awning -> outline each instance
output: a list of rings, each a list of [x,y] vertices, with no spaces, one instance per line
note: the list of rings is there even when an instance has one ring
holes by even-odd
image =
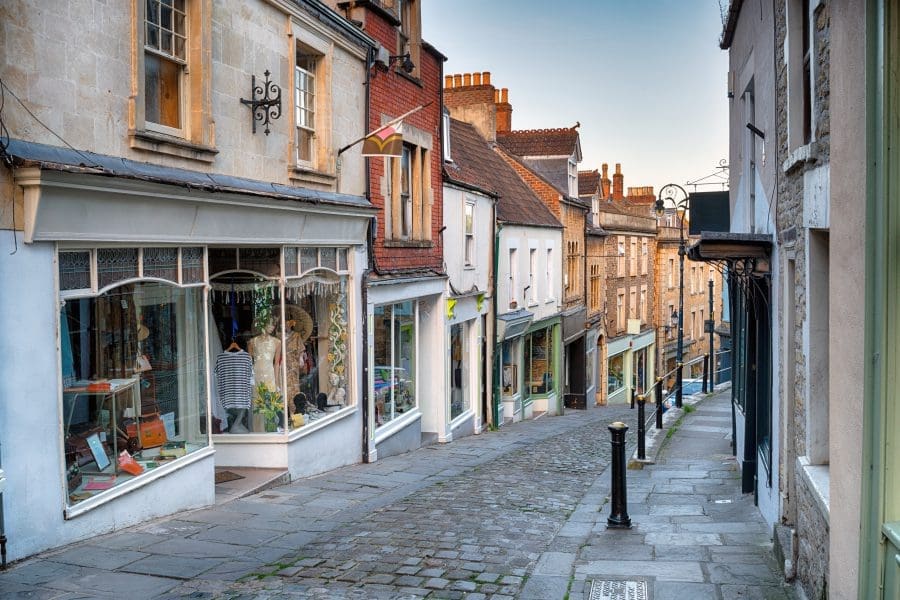
[[[506,313],[497,316],[497,336],[498,340],[502,341],[523,335],[533,321],[534,314],[524,309]]]
[[[700,240],[689,247],[686,253],[689,259],[695,261],[732,261],[750,259],[766,259],[770,256],[773,243],[772,234],[757,234],[722,232],[713,232],[703,231]]]

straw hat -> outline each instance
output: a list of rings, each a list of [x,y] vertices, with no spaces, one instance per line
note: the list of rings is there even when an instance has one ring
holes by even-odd
[[[299,334],[302,342],[305,342],[311,334],[313,329],[313,321],[310,315],[304,310],[297,305],[287,304],[285,307],[286,324],[288,328]]]
[[[139,324],[137,328],[137,341],[143,341],[147,339],[150,333],[148,328],[144,324]]]

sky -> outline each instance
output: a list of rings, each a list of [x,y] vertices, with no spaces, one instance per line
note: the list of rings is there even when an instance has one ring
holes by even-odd
[[[423,38],[447,56],[444,74],[490,71],[493,86],[509,88],[513,129],[571,127],[578,121],[583,157],[579,170],[599,169],[606,161],[612,174],[615,163],[621,163],[625,187],[652,185],[657,193],[666,182],[684,184],[717,172],[720,161],[728,157],[727,53],[717,47],[722,28],[719,0],[422,0]],[[718,185],[697,190],[722,189]]]

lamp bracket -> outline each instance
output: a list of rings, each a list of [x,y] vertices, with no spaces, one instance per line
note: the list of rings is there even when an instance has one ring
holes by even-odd
[[[255,135],[257,128],[256,124],[259,120],[265,128],[264,133],[269,136],[270,130],[270,120],[277,120],[281,115],[282,108],[281,97],[281,87],[270,81],[270,73],[267,69],[264,73],[265,81],[262,85],[257,85],[255,74],[251,76],[251,99],[240,98],[241,103],[250,107],[252,119],[252,130]]]

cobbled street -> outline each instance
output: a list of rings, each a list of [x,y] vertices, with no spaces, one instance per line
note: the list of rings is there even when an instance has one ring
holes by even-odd
[[[555,537],[598,476],[607,466],[611,455],[607,424],[618,419],[630,424],[633,442],[636,411],[618,405],[508,426],[499,432],[466,438],[445,446],[432,446],[410,454],[350,468],[262,494],[255,499],[233,503],[227,508],[250,515],[272,514],[273,537],[296,520],[307,521],[305,529],[322,531],[299,536],[310,539],[303,547],[280,558],[276,566],[255,572],[275,576],[224,587],[209,581],[187,583],[174,593],[201,591],[227,592],[230,597],[280,595],[319,598],[387,598],[408,597],[462,598],[474,592],[497,599],[516,596],[541,553],[551,547]],[[185,521],[204,518],[203,512],[185,517]],[[263,502],[268,510],[257,512],[254,505]],[[410,483],[395,488],[397,480]]]

